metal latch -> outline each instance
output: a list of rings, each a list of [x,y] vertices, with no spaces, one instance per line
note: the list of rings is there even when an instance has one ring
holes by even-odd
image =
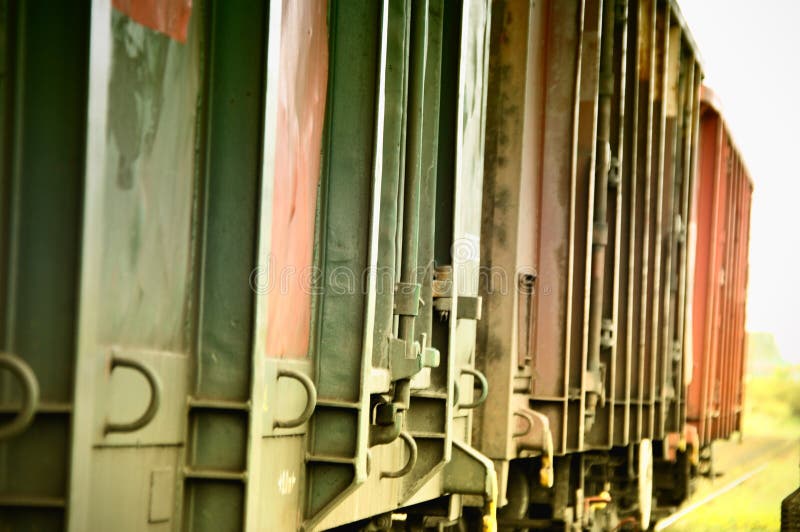
[[[605,388],[604,384],[606,377],[606,365],[602,362],[596,371],[586,370],[583,375],[584,375],[585,390],[589,393],[594,393],[598,394],[599,404],[601,407],[605,405]]]
[[[600,342],[601,346],[605,348],[610,348],[614,346],[615,340],[615,325],[612,319],[603,319],[601,326],[601,335]]]
[[[411,346],[411,351],[414,355],[410,357],[406,356],[407,349],[407,345],[404,340],[396,338],[389,338],[389,347],[390,367],[391,377],[392,381],[411,377],[417,374],[424,368],[429,367],[433,368],[439,366],[440,362],[440,354],[439,350],[428,345],[427,334],[422,334],[422,343],[415,341]]]
[[[433,306],[443,319],[447,319],[452,311],[454,296],[458,298],[457,307],[457,319],[467,319],[480,320],[482,313],[482,298],[479,296],[455,295],[453,290],[452,273],[452,266],[447,265],[436,268],[432,285]]]

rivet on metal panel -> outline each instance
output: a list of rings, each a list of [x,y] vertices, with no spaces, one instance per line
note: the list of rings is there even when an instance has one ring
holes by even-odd
[[[39,403],[39,389],[38,382],[35,375],[30,367],[24,360],[17,356],[9,353],[0,353],[0,368],[4,367],[13,373],[18,379],[22,385],[23,399],[22,406],[16,417],[8,424],[0,428],[0,440],[6,439],[16,435],[22,432],[29,426],[33,419]]]

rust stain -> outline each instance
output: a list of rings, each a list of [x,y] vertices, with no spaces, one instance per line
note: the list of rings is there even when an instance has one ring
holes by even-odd
[[[308,353],[311,310],[311,286],[316,203],[320,169],[328,70],[328,52],[326,15],[328,3],[315,0],[284,0],[283,6],[276,141],[276,148],[270,260],[270,289],[268,303],[266,352],[268,356],[284,358],[304,358]]]
[[[192,9],[192,0],[113,0],[113,7],[125,14],[138,23],[166,35],[182,43],[186,42],[190,17]]]

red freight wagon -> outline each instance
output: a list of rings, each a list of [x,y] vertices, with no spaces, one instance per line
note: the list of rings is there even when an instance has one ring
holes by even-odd
[[[674,506],[686,497],[687,462],[682,439],[686,398],[682,352],[688,285],[686,228],[693,190],[702,67],[690,33],[675,2],[647,0],[616,3],[551,0],[537,3],[497,2],[493,3],[481,241],[482,318],[478,323],[475,366],[486,375],[491,388],[483,408],[476,410],[473,441],[481,452],[493,460],[498,477],[499,526],[546,529],[574,522],[613,529],[622,521],[647,529],[654,497],[660,506]],[[610,497],[614,506],[603,516],[593,505]]]
[[[745,311],[748,270],[748,251],[751,203],[753,186],[751,177],[733,140],[713,92],[702,87],[698,169],[693,209],[695,244],[691,337],[686,339],[693,353],[685,372],[691,376],[688,388],[687,421],[697,429],[701,449],[716,439],[727,438],[735,431],[741,430],[744,373],[746,352]]]

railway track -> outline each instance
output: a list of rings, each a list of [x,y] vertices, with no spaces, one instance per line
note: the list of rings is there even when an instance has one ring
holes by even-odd
[[[798,440],[782,440],[763,438],[754,438],[743,443],[723,442],[724,450],[719,456],[717,465],[723,471],[715,480],[703,479],[704,486],[700,487],[695,495],[682,507],[656,524],[654,530],[673,530],[675,525],[681,523],[689,516],[706,505],[742,487],[749,481],[763,474],[775,462],[786,458],[791,454],[797,454]],[[774,511],[778,512],[779,500]]]

